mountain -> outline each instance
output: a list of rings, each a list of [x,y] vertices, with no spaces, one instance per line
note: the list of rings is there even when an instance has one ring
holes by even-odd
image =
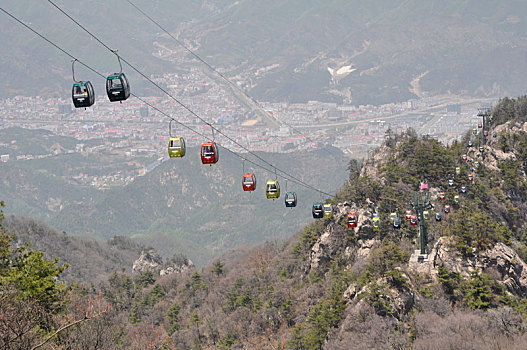
[[[129,238],[117,236],[105,242],[91,238],[70,235],[64,232],[60,232],[40,222],[27,218],[10,215],[6,217],[3,223],[6,231],[16,234],[16,243],[19,247],[29,242],[30,249],[44,252],[44,257],[48,259],[59,258],[60,264],[68,264],[69,266],[61,275],[61,279],[69,283],[86,283],[99,284],[107,280],[114,271],[131,271],[133,262],[137,259],[143,247]]]
[[[168,3],[156,1],[137,1],[137,5],[208,62],[259,100],[292,102],[313,100],[367,104],[378,104],[440,94],[498,97],[523,93],[527,27],[525,1],[476,0],[420,1],[416,0],[330,1],[268,1],[264,3],[254,0],[212,2],[204,0],[197,2],[176,1]],[[148,75],[170,72],[187,72],[194,68],[209,70],[129,4],[96,1],[88,8],[61,6],[69,13]],[[69,59],[10,19],[6,18],[0,24],[3,34],[0,43],[9,49],[0,54],[0,62],[4,68],[0,73],[0,98],[17,94],[67,96],[71,84]],[[4,6],[89,63],[106,72],[116,70],[116,58],[50,5],[9,0]],[[134,91],[144,94],[160,93],[131,71],[130,78]],[[93,77],[92,73],[79,68],[79,76]],[[46,83],[36,86],[24,83],[36,80]],[[96,90],[103,89],[101,80],[93,78],[97,83]],[[344,74],[329,74],[345,67]],[[46,23],[55,23],[51,29]]]
[[[428,137],[419,137],[411,129],[401,134],[387,133],[386,141],[363,164],[353,161],[349,164],[349,180],[334,197],[335,209],[332,218],[317,220],[284,242],[269,242],[253,248],[233,251],[200,270],[189,268],[159,277],[159,268],[138,273],[116,272],[96,292],[81,288],[77,294],[72,289],[73,305],[97,302],[99,312],[87,311],[79,316],[68,309],[71,302],[62,300],[63,309],[51,309],[44,314],[76,322],[49,339],[50,347],[70,346],[139,349],[149,348],[214,349],[268,348],[283,349],[345,349],[398,348],[411,349],[526,348],[527,244],[525,237],[527,225],[527,96],[516,99],[502,98],[484,127],[490,133],[488,138],[468,132],[461,142],[445,145]],[[441,221],[422,218],[427,231],[425,254],[420,254],[419,229],[403,216],[416,192],[430,195],[430,214],[442,213]],[[16,292],[23,296],[27,285],[8,284],[0,274],[0,287],[11,286],[3,295],[13,302],[6,310],[10,311],[19,306],[20,313],[4,321],[7,336],[33,318],[23,318],[33,310],[23,306],[22,300],[9,298]],[[42,342],[42,335],[28,332],[19,337],[0,339],[11,344]],[[7,276],[16,276],[19,266],[3,264]],[[348,212],[356,210],[356,227],[349,228]],[[398,229],[389,219],[393,212],[403,221]],[[156,255],[150,251],[142,254],[146,266],[146,255]],[[27,266],[27,260],[19,259],[21,267]],[[57,329],[60,323],[51,323],[51,329]],[[32,282],[37,278],[27,270]],[[381,221],[375,225],[374,213]],[[444,205],[452,206],[448,214]],[[46,302],[50,298],[39,295]]]
[[[144,176],[137,176],[139,163],[145,167],[153,161],[135,157],[132,161],[111,154],[79,153],[66,153],[70,149],[74,149],[76,140],[67,138],[63,144],[51,134],[47,134],[50,146],[62,145],[63,153],[40,159],[1,163],[0,197],[8,203],[7,213],[34,217],[61,231],[76,235],[86,235],[106,240],[116,236],[132,237],[157,249],[165,258],[183,252],[199,266],[208,263],[214,258],[240,245],[251,245],[290,236],[311,220],[311,206],[313,202],[326,200],[317,193],[280,178],[283,195],[276,201],[266,199],[264,190],[266,181],[275,178],[275,173],[269,174],[246,163],[246,171],[254,171],[257,177],[257,190],[253,193],[244,192],[241,185],[243,166],[239,158],[222,151],[218,165],[203,166],[199,158],[199,149],[189,148],[184,158],[165,161]],[[347,159],[337,148],[323,150],[282,154],[258,154],[271,164],[328,193],[334,192],[346,178]],[[125,186],[114,186],[104,190],[98,190],[77,180],[79,173],[100,176],[118,171],[122,173],[135,170],[135,179]],[[41,137],[42,132],[7,130],[6,134],[15,139],[19,132],[22,139],[14,144],[31,144],[30,140]],[[286,210],[282,199],[286,191],[296,191],[298,198],[298,207]],[[42,152],[48,152],[46,142],[42,142]]]

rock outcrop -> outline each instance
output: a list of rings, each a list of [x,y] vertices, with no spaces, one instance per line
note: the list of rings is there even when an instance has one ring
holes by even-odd
[[[162,266],[163,262],[161,256],[152,248],[141,251],[140,257],[134,261],[132,268],[133,272],[137,272],[154,271],[158,269]]]
[[[511,293],[523,297],[527,296],[527,265],[512,248],[500,242],[490,249],[482,251],[478,251],[471,257],[466,258],[461,256],[459,252],[454,246],[452,238],[448,237],[442,237],[436,242],[427,259],[420,262],[414,261],[409,264],[409,269],[419,273],[429,275],[435,280],[437,280],[437,267],[442,266],[453,272],[459,273],[464,278],[469,278],[473,271],[488,272],[492,271],[494,276],[497,277],[499,283],[503,284]]]

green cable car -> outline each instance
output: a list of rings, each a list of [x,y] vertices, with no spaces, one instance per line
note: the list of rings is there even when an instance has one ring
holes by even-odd
[[[268,180],[266,184],[266,193],[267,199],[278,199],[280,196],[280,188],[279,184],[277,180]]]
[[[185,156],[186,152],[186,148],[185,141],[183,137],[170,137],[168,145],[168,153],[171,159],[172,158],[181,158]]]

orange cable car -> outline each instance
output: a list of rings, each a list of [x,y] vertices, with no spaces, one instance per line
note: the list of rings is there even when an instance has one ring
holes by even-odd
[[[256,177],[254,173],[247,173],[243,175],[242,184],[243,190],[246,191],[255,191],[256,187]]]
[[[358,217],[356,210],[351,210],[347,217],[347,224],[348,228],[353,228],[357,227]]]
[[[208,143],[203,143],[201,149],[201,156],[202,164],[207,164],[211,165],[217,163],[219,159],[219,155],[218,148],[215,142],[206,142]]]

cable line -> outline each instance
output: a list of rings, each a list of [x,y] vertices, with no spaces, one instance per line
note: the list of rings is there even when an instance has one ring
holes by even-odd
[[[164,93],[182,107],[205,124],[209,125],[218,133],[253,156],[269,166],[279,171],[284,174],[288,174],[286,172],[278,168],[260,156],[256,154],[241,144],[224,133],[218,128],[214,127],[195,112],[151,79],[120,55],[121,60],[131,67],[135,71]],[[107,45],[87,29],[81,24],[53,2],[52,0],[47,1],[62,13],[87,33],[108,50],[116,55],[115,50],[114,50]],[[310,188],[315,191],[332,196],[289,174],[288,175],[293,178],[298,182],[304,184],[304,186]]]
[[[272,169],[267,168],[239,154],[220,144],[217,144],[221,147],[232,154],[270,173],[276,173],[277,170],[281,172],[280,177],[293,182],[301,186],[331,197],[332,195],[316,188],[283,171],[264,160],[266,164],[270,165]],[[17,22],[66,55],[97,75],[98,75],[106,80],[106,76],[74,56],[64,49],[13,15],[11,13],[0,7],[0,10]],[[157,111],[168,118],[196,134],[210,141],[210,137],[179,121],[146,100],[134,94],[131,94],[144,104]],[[262,160],[262,158],[248,150],[250,154]],[[212,128],[220,133],[225,136],[223,133],[216,128]],[[124,63],[130,64],[123,59]],[[188,107],[183,105],[188,111]],[[246,149],[243,146],[239,145],[243,148]],[[211,124],[204,122],[209,125]]]
[[[216,69],[181,41],[174,36],[150,16],[137,6],[130,0],[126,0],[126,1],[148,19],[169,36],[187,51],[202,63],[219,76],[234,89],[242,94],[256,105],[258,109],[270,118],[279,123],[285,125],[291,129],[297,134],[306,137],[310,142],[315,143],[308,135],[304,135],[300,132],[294,127],[286,122],[275,117],[263,108],[258,101],[234,83],[223,74]],[[330,155],[334,155],[325,148],[321,149],[325,151]]]

